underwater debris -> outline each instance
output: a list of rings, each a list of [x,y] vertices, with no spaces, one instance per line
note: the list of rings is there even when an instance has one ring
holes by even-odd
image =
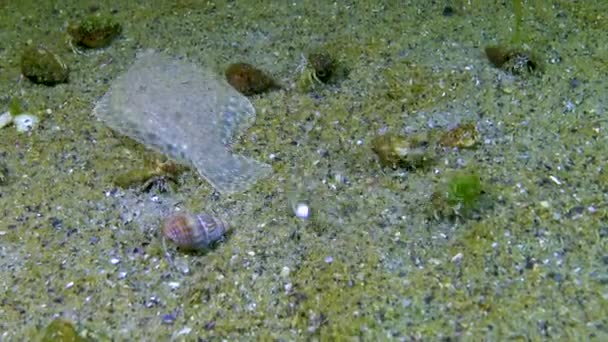
[[[199,214],[195,215],[181,212],[170,215],[164,220],[162,228],[163,237],[172,242],[180,248],[184,250],[199,251],[207,249],[214,243],[220,240],[230,229],[228,223],[222,219],[206,214]]]
[[[64,83],[68,81],[69,74],[69,70],[65,63],[55,54],[43,47],[28,47],[22,53],[20,65],[22,74],[34,83],[52,86],[60,83]]]
[[[232,86],[243,95],[248,96],[260,94],[275,89],[281,89],[280,85],[271,77],[266,74],[262,71],[247,63],[236,63],[230,65],[226,70],[225,75],[228,82]]]
[[[111,128],[181,163],[192,163],[201,176],[205,179],[219,192],[227,194],[244,191],[252,185],[260,178],[270,174],[271,166],[230,152],[230,146],[234,135],[248,127],[255,118],[255,109],[249,100],[210,70],[153,52],[147,52],[139,55],[127,72],[114,81],[107,93],[99,100],[94,109],[93,113]]]

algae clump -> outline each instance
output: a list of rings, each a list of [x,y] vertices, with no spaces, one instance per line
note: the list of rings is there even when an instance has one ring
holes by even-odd
[[[458,171],[449,175],[439,183],[436,190],[431,196],[431,204],[433,215],[437,220],[441,217],[452,218],[460,217],[461,218],[468,218],[472,216],[476,210],[481,209],[481,199],[484,192],[484,187],[480,177],[476,172],[468,171]]]

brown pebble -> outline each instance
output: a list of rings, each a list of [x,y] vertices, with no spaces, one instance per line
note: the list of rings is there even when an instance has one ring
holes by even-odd
[[[275,89],[279,89],[280,85],[272,78],[262,71],[247,63],[237,63],[229,65],[225,73],[226,78],[229,84],[233,86],[238,91],[244,95],[249,96],[263,93]]]

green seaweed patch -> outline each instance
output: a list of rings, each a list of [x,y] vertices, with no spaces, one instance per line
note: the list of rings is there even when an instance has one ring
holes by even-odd
[[[73,323],[67,320],[63,319],[55,319],[42,331],[40,339],[41,342],[86,342],[91,340],[83,337],[79,335]]]
[[[476,216],[477,211],[481,209],[483,205],[482,198],[485,192],[481,178],[475,171],[457,171],[447,175],[437,186],[436,190],[432,193],[430,201],[433,215],[436,219],[447,218],[453,219],[458,217],[463,218],[470,218]]]
[[[9,111],[12,116],[15,116],[20,114],[24,112],[22,101],[17,98],[18,97],[13,97],[10,102],[9,105]]]

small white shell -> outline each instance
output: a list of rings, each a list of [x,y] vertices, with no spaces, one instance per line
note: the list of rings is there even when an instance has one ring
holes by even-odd
[[[36,127],[39,121],[38,117],[34,115],[25,113],[26,114],[21,114],[14,117],[13,121],[18,132],[26,132],[31,130]]]
[[[299,218],[305,219],[309,218],[310,213],[310,209],[307,203],[298,203],[295,207],[294,211],[296,216]]]
[[[8,125],[12,122],[13,118],[11,114],[7,110],[7,112],[0,114],[0,128],[1,128]]]

